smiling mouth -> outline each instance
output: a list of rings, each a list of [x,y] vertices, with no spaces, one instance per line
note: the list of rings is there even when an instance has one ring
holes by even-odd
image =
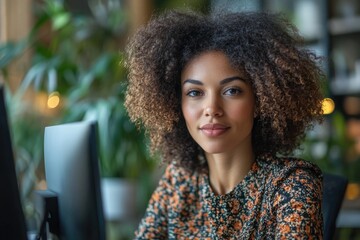
[[[200,126],[200,130],[205,136],[212,137],[216,137],[221,135],[227,131],[230,127],[225,126],[221,124],[207,124],[201,127]]]

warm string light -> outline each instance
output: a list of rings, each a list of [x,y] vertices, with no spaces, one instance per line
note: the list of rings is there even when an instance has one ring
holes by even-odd
[[[349,200],[354,200],[359,198],[360,196],[360,185],[355,183],[349,183],[346,190],[346,198]]]
[[[335,109],[335,105],[334,101],[330,98],[324,98],[322,101],[322,106],[323,114],[328,115],[326,114],[331,114],[334,110]]]
[[[60,100],[60,96],[58,92],[54,92],[52,93],[48,96],[47,105],[48,108],[53,109],[59,106]]]

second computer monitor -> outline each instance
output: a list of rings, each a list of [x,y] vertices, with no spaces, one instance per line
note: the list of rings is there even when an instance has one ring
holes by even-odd
[[[44,147],[45,165],[45,170],[48,190],[55,192],[58,196],[61,235],[61,239],[72,240],[105,240],[105,222],[103,212],[100,183],[96,138],[96,122],[78,122],[47,127],[45,129]]]

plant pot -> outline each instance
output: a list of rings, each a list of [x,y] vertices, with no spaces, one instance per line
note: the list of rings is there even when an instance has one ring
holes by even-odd
[[[103,206],[105,219],[108,221],[118,221],[132,219],[136,216],[136,200],[137,184],[133,181],[127,179],[117,178],[102,178],[101,182]]]

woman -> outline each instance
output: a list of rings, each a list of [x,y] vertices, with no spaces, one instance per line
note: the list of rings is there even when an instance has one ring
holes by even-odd
[[[158,187],[153,194],[136,234],[136,239],[322,239],[322,216],[321,212],[322,182],[321,171],[314,165],[301,159],[286,157],[297,147],[305,132],[316,121],[322,120],[320,79],[324,76],[317,65],[317,57],[301,47],[301,40],[294,27],[279,16],[263,13],[230,13],[207,16],[194,13],[173,11],[154,18],[132,38],[127,49],[128,56],[129,82],[125,103],[132,121],[145,126],[150,138],[152,152],[160,154],[167,167]]]

